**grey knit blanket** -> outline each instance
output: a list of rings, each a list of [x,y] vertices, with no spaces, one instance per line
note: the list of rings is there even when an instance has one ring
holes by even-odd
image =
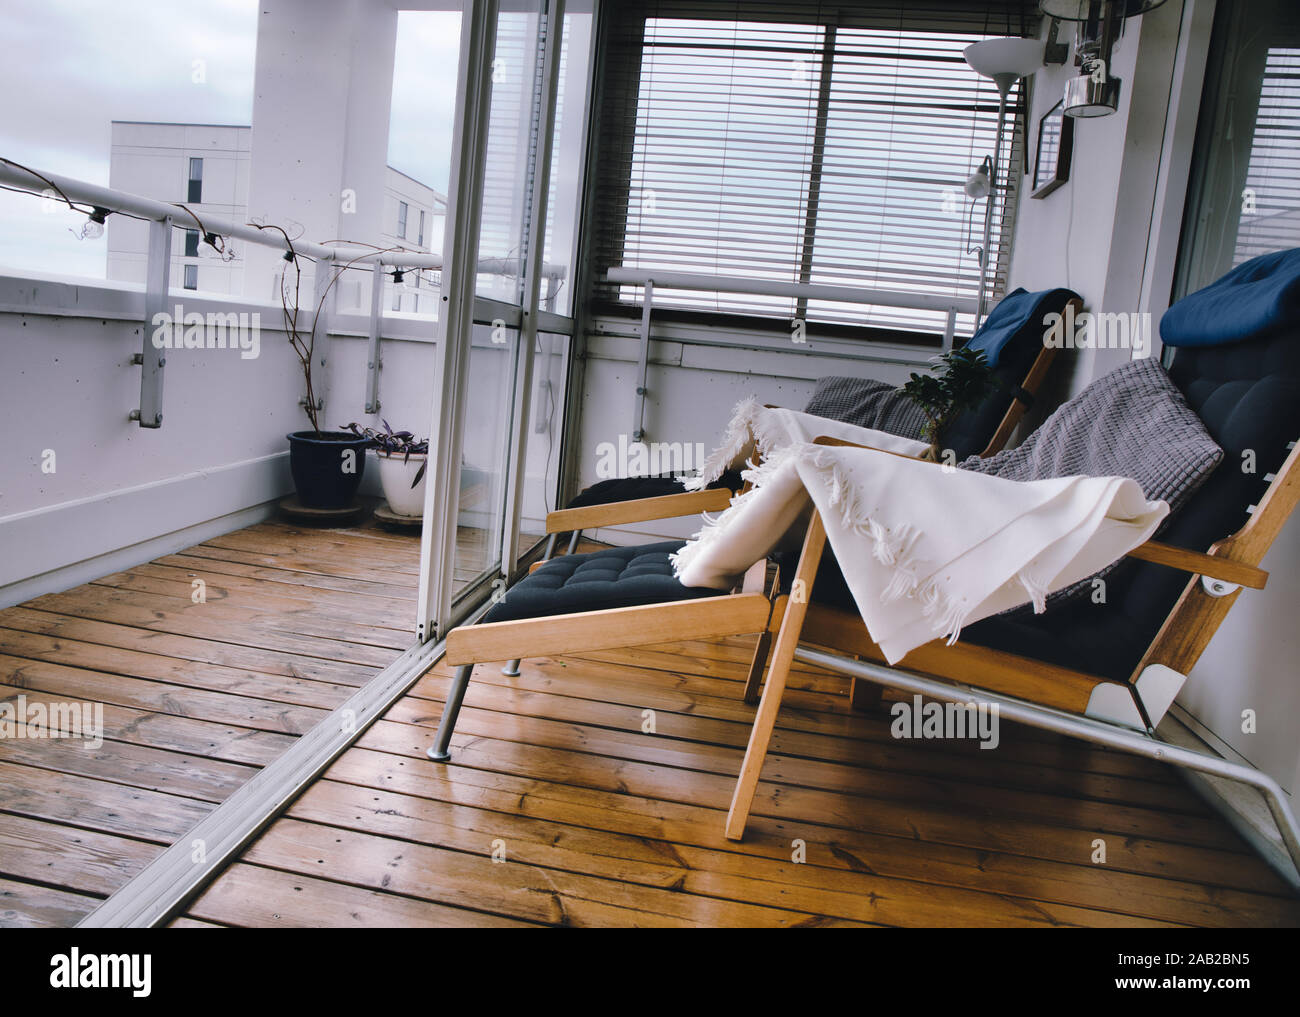
[[[894,386],[878,380],[849,377],[831,376],[818,379],[814,393],[804,409],[806,413],[917,440],[923,440],[922,432],[927,420],[921,408]]]
[[[1220,463],[1224,455],[1158,361],[1150,358],[1132,361],[1098,379],[1060,407],[1020,445],[985,459],[973,456],[959,464],[960,468],[1021,482],[1079,475],[1129,477],[1137,482],[1148,499],[1168,502],[1171,519]],[[1094,580],[1109,570],[1053,594],[1049,607],[1091,589]]]

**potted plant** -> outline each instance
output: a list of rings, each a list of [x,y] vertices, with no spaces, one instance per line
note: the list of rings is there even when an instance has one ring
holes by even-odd
[[[380,481],[391,512],[399,516],[418,518],[423,515],[425,477],[429,445],[428,439],[417,439],[411,431],[393,431],[387,421],[383,420],[383,432],[354,423],[347,424],[344,429],[365,440],[369,446],[374,448],[380,472]]]
[[[352,508],[363,476],[368,439],[346,431],[322,431],[319,425],[318,415],[322,407],[316,396],[313,383],[314,342],[322,307],[341,270],[332,279],[322,295],[309,328],[300,325],[301,267],[290,237],[282,227],[253,222],[258,229],[272,229],[282,234],[288,249],[285,255],[287,266],[279,279],[284,325],[291,346],[299,359],[305,381],[305,398],[301,401],[311,428],[287,434],[290,447],[290,467],[301,507],[309,509],[339,510]]]
[[[900,391],[920,407],[927,421],[921,436],[931,444],[922,458],[938,462],[942,453],[941,443],[944,430],[963,411],[978,404],[997,382],[983,352],[961,347],[939,356],[937,369],[929,374],[912,373]]]

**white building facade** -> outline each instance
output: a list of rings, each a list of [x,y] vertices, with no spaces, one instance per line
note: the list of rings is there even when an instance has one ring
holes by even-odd
[[[225,294],[245,294],[244,253],[237,242],[220,252],[203,239],[206,218],[249,222],[249,187],[253,128],[242,125],[195,124],[113,121],[111,131],[110,187],[182,204],[193,212],[193,218],[178,208],[177,220],[185,229],[173,237],[171,276],[175,288]],[[350,235],[336,238],[426,253],[441,251],[447,197],[433,188],[389,166],[385,168],[380,224],[377,234],[369,236]],[[148,224],[130,217],[111,216],[107,224],[107,278],[143,284],[145,279],[148,243]],[[383,307],[386,312],[431,313],[435,307],[439,274],[428,271],[404,273],[400,282],[387,281]],[[340,288],[341,307],[359,307],[369,299],[367,273],[352,273]],[[348,223],[349,204],[365,200],[364,196],[343,191],[339,222]],[[298,223],[280,222],[293,236]],[[252,294],[270,299],[273,292]]]

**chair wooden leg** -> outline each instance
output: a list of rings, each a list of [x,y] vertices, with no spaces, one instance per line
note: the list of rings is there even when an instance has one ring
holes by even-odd
[[[796,569],[793,588],[799,595],[792,594],[778,633],[775,650],[728,814],[724,833],[728,840],[742,840],[755,793],[807,611],[809,597],[825,543],[826,535],[819,513],[813,510],[799,563]]]
[[[862,711],[872,710],[881,702],[882,694],[882,686],[854,676],[851,680],[849,696],[850,707],[855,710]]]
[[[450,759],[449,744],[463,699],[474,667],[472,663],[458,667],[450,689],[433,745],[427,752],[428,757],[437,762],[446,762]]]
[[[759,688],[771,645],[771,631],[766,629],[759,635],[745,684],[743,699],[745,703],[753,705],[759,702]]]

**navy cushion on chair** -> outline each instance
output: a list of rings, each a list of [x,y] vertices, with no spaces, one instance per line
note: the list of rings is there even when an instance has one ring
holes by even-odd
[[[616,547],[585,554],[566,555],[550,560],[514,585],[483,617],[483,622],[495,622],[578,613],[594,610],[638,606],[720,595],[719,590],[685,587],[675,578],[669,556],[682,548],[685,542],[678,540],[628,547]]]
[[[1258,256],[1238,266],[1214,282],[1174,303],[1164,314],[1160,323],[1160,334],[1165,345],[1175,347],[1207,347],[1255,340],[1300,327],[1300,249],[1291,249]]]
[[[1300,334],[1210,348],[1179,349],[1168,373],[1224,454],[1224,460],[1160,533],[1161,542],[1202,552],[1241,527],[1266,490],[1265,474],[1276,473],[1288,453],[1287,444],[1300,438]],[[1087,596],[1041,615],[1003,613],[963,628],[962,641],[1044,661],[1116,681],[1127,681],[1188,583],[1187,572],[1128,558],[1105,577],[1104,603]],[[824,555],[813,588],[812,601],[855,613],[857,609],[833,555]],[[783,577],[793,573],[795,555],[781,562]]]
[[[1259,502],[1266,489],[1265,475],[1277,471],[1288,453],[1287,444],[1300,438],[1300,334],[1214,347],[1178,349],[1169,373],[1224,454],[1223,461],[1159,536],[1162,542],[1202,552],[1240,528],[1248,520],[1248,507]],[[1105,604],[1088,598],[1043,615],[996,616],[966,628],[962,639],[1067,666],[1115,680],[1127,680],[1189,581],[1187,572],[1129,559],[1106,577]]]
[[[618,478],[604,479],[585,489],[569,502],[568,508],[620,503],[632,500],[681,494],[687,489],[672,475]],[[737,471],[728,471],[717,481],[707,486],[711,489],[725,487],[736,492],[743,484]]]
[[[954,450],[958,461],[983,452],[996,433],[1018,388],[1022,384],[1042,349],[1045,326],[1042,319],[1049,313],[1061,313],[1070,300],[1079,298],[1077,294],[1067,289],[1060,288],[1032,293],[1017,289],[995,308],[981,328],[967,345],[975,349],[991,348],[995,343],[985,335],[990,330],[997,332],[996,343],[998,351],[993,374],[999,385],[978,405],[964,411],[945,428],[942,438],[942,447]],[[1013,303],[1018,312],[1011,315],[1000,314],[1004,306]]]

